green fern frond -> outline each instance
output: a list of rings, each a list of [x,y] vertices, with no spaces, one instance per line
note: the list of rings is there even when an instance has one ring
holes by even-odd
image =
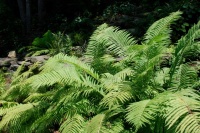
[[[170,69],[170,79],[172,79],[172,77],[177,68],[178,67],[183,63],[184,55],[188,53],[190,48],[191,47],[199,42],[197,41],[200,37],[200,22],[199,22],[193,26],[193,27],[189,29],[188,33],[178,41],[177,46],[176,46],[174,55],[171,68]]]
[[[94,78],[87,76],[81,78],[83,82],[82,83],[82,89],[79,90],[81,94],[82,93],[84,96],[88,96],[94,92],[97,92],[103,96],[104,95],[105,95],[103,91],[102,90],[103,86],[98,84],[98,83]]]
[[[68,56],[61,53],[58,54],[51,58],[55,61],[53,62],[55,62],[63,64],[63,67],[65,67],[69,65],[67,64],[72,65],[75,67],[76,67],[76,69],[83,71],[88,74],[92,76],[94,78],[98,80],[99,78],[98,74],[94,71],[94,69],[92,68],[87,64],[83,62],[82,62],[77,58],[72,56]],[[49,65],[48,61],[47,63],[48,64],[44,66],[43,69],[45,68],[48,69]],[[52,68],[53,66],[54,65],[50,66]]]
[[[196,42],[194,42],[194,44],[188,47],[186,47],[185,51],[183,56],[186,58],[191,56],[198,57],[199,54],[200,56],[200,42],[198,41]]]
[[[31,52],[25,56],[27,56],[27,57],[31,55],[32,56],[38,56],[44,54],[45,54],[45,55],[50,53],[50,50],[46,49],[44,50],[39,50],[32,52]]]
[[[120,30],[116,27],[108,27],[105,31],[105,35],[104,33],[103,38],[105,38],[107,43],[105,44],[109,47],[107,49],[111,52],[115,53],[113,54],[115,55],[122,56],[126,56],[126,49],[130,46],[136,44],[136,42],[133,37],[129,33],[124,30]]]
[[[12,131],[13,132],[21,131],[20,130],[23,126],[22,124],[24,123],[31,118],[31,114],[34,113],[34,112],[36,108],[39,104],[37,103],[29,103],[27,104],[20,104],[16,106],[14,106],[8,109],[1,109],[0,111],[1,117],[3,114],[3,117],[1,121],[0,122],[0,129],[8,129]],[[33,113],[30,113],[31,112]]]
[[[63,133],[79,133],[83,132],[83,129],[85,121],[83,117],[79,115],[76,115],[71,118],[66,119],[62,124],[63,125],[61,125],[59,130]]]
[[[55,84],[55,83],[68,84],[70,85],[76,82],[76,83],[80,83],[81,82],[80,77],[80,76],[77,72],[74,67],[68,67],[68,70],[67,68],[65,69],[60,69],[55,71],[47,72],[49,73],[44,73],[37,75],[34,76],[28,79],[27,82],[28,83],[30,82],[33,87],[35,88],[39,88],[43,86],[51,86]],[[79,86],[80,86],[80,84],[76,84]]]
[[[26,85],[22,83],[23,84],[19,84],[13,85],[0,97],[5,100],[10,101],[22,102],[28,95],[30,93],[31,87],[29,84],[26,84]]]
[[[24,64],[25,62],[17,69],[18,70],[14,73],[13,78],[12,85],[16,85],[20,82],[22,82],[28,78],[34,75],[34,71],[37,70],[40,65],[39,62],[37,62],[30,66],[30,67],[27,71],[23,72],[23,70],[25,66]],[[21,83],[20,84],[21,86]]]
[[[88,122],[86,126],[85,131],[88,133],[100,133],[101,132],[105,117],[106,117],[105,114],[99,114],[95,116],[89,121]]]
[[[46,101],[50,101],[52,96],[55,92],[47,92],[45,93],[33,93],[22,102],[28,103],[26,102],[31,102]]]
[[[120,71],[114,75],[110,74],[111,73],[106,73],[102,74],[101,82],[105,87],[107,91],[114,89],[126,80],[127,77],[133,75],[134,73],[134,71],[129,68],[125,68],[124,70]]]
[[[191,88],[195,83],[196,81],[197,83],[197,73],[193,68],[186,64],[184,64],[180,65],[180,66],[173,76],[172,83],[171,82],[172,89],[178,89]]]
[[[168,16],[157,21],[152,24],[147,31],[144,37],[145,41],[145,44],[149,45],[155,42],[152,42],[156,40],[157,40],[156,42],[163,42],[165,44],[169,44],[170,42],[170,36],[171,30],[169,26],[175,21],[180,18],[180,15],[183,14],[179,11],[171,13],[169,16]]]
[[[96,58],[103,56],[105,53],[105,48],[106,48],[103,44],[103,40],[101,40],[101,34],[104,34],[104,30],[109,27],[108,26],[108,25],[104,23],[104,24],[101,25],[97,27],[97,28],[94,32],[90,38],[90,40],[88,44],[87,50],[86,51],[86,55],[95,59]]]
[[[142,127],[143,127],[147,124],[151,124],[151,121],[155,119],[155,113],[157,112],[158,108],[159,107],[157,107],[153,104],[151,100],[145,100],[141,101],[130,104],[128,108],[127,107],[127,112],[128,112],[126,116],[126,120],[135,126],[136,131]]]
[[[184,118],[179,124],[176,129],[177,132],[184,133],[199,133],[200,131],[200,123],[199,125],[200,119],[200,114],[198,113],[191,113],[193,114],[189,114],[185,117]]]
[[[105,95],[103,99],[101,100],[100,105],[107,106],[110,108],[115,105],[122,104],[129,100],[133,98],[131,92],[130,94],[131,90],[122,87],[122,88],[118,90],[118,89],[110,91],[109,93]]]
[[[13,78],[15,78],[19,76],[21,73],[22,75],[23,70],[24,72],[25,66],[25,62],[23,62],[18,68],[13,75]]]
[[[106,50],[111,53],[115,55],[121,56],[125,56],[126,49],[130,46],[136,43],[136,42],[133,37],[131,37],[130,33],[126,32],[128,31],[120,30],[116,27],[110,26],[109,28],[106,24],[102,24],[104,25],[99,26],[100,28],[98,28],[97,29],[91,37],[90,40],[87,50],[86,55],[88,55],[97,58],[101,57],[105,53],[106,53]],[[98,46],[104,47],[101,49],[97,49]],[[103,53],[101,51],[103,48],[105,52]],[[97,55],[97,53],[102,53],[102,54]],[[101,27],[105,27],[103,28],[101,28]],[[98,30],[101,29],[100,31]],[[97,50],[99,51],[96,51]]]
[[[166,119],[166,124],[168,128],[170,128],[176,125],[176,132],[180,132],[183,133],[188,132],[192,132],[196,133],[200,131],[200,111],[199,113],[200,108],[200,104],[199,99],[200,101],[200,95],[193,90],[189,89],[185,89],[177,92],[169,96],[167,103],[168,107],[165,115],[164,115]]]
[[[2,100],[0,100],[1,106],[2,104],[1,110],[5,110],[2,112],[2,111],[0,112],[6,114],[4,113],[8,111],[4,111],[7,109],[9,112],[9,108],[15,106],[19,105],[18,104],[17,102],[10,102]],[[2,114],[1,113],[1,115],[2,115]]]
[[[58,113],[59,112],[54,110],[50,111],[46,111],[46,108],[44,108],[43,111],[37,119],[35,119],[31,125],[30,129],[32,130],[30,131],[37,132],[49,132],[49,129],[53,124],[58,123],[59,123],[60,119],[63,117],[63,113],[62,112]]]
[[[115,121],[113,122],[106,122],[105,126],[102,127],[102,129],[101,133],[122,133],[124,128],[123,125],[123,123],[119,121]]]

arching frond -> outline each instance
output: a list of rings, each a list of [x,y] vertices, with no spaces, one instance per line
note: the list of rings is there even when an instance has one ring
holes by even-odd
[[[110,74],[111,73],[106,73],[102,74],[101,82],[105,87],[107,91],[114,89],[125,81],[127,80],[125,79],[129,76],[133,75],[134,73],[135,72],[131,69],[129,68],[125,68],[127,69],[122,69],[124,70],[120,71],[114,75]]]
[[[81,61],[76,57],[72,56],[68,56],[61,53],[60,53],[56,55],[47,61],[47,62],[43,67],[44,70],[42,71],[45,71],[50,70],[57,67],[57,65],[59,65],[59,64],[54,65],[53,66],[53,61],[54,63],[55,64],[55,62],[58,63],[60,63],[62,66],[62,68],[65,68],[70,65],[74,66],[77,69],[83,71],[87,74],[91,75],[94,78],[98,80],[99,78],[98,74],[95,72],[93,68],[88,65],[88,64]]]
[[[90,77],[91,75],[91,83],[97,82],[99,78],[98,74],[88,65],[87,64],[80,61],[77,58],[73,57],[69,57],[65,55],[61,54],[59,54],[51,58],[47,62],[43,67],[43,70],[41,74],[37,75],[34,76],[27,80],[27,82],[31,82],[34,87],[39,88],[39,87],[47,85],[50,86],[56,83],[66,84],[71,85],[75,83],[76,83],[77,86],[85,85],[87,84],[88,85],[85,78],[87,78],[89,74]],[[58,64],[54,66],[52,62],[56,63]]]
[[[123,128],[123,123],[120,121],[116,121],[112,122],[106,122],[105,126],[102,127],[102,129],[101,133],[119,133],[123,132],[124,126]]]
[[[66,119],[62,124],[63,125],[61,125],[59,130],[63,133],[79,133],[83,132],[83,128],[85,123],[85,121],[83,117],[79,115],[76,115],[71,118]]]
[[[25,124],[27,120],[28,120],[32,117],[34,117],[35,110],[37,110],[38,103],[29,103],[27,104],[20,104],[16,106],[14,106],[8,109],[1,109],[0,111],[0,115],[4,117],[3,118],[0,122],[0,129],[5,129],[9,127],[10,131],[15,132],[17,132],[21,130],[22,128],[23,130],[23,124]],[[34,116],[31,116],[32,115]]]
[[[54,92],[48,92],[46,93],[34,93],[32,94],[24,100],[25,103],[29,102],[33,102],[44,101],[51,100],[51,96],[56,93]]]
[[[131,99],[132,98],[133,98],[132,94],[131,93],[131,89],[130,87],[126,88],[124,87],[120,87],[122,88],[116,88],[116,90],[113,90],[111,91],[107,94],[106,94],[100,103],[100,105],[108,106],[110,108],[115,105],[122,104]]]
[[[25,66],[24,62],[17,70],[13,77],[12,85],[16,85],[15,84],[17,85],[20,81],[20,83],[27,79],[28,78],[34,75],[34,71],[37,70],[40,65],[39,62],[37,62],[30,66],[30,67],[27,71],[23,72],[22,72]]]
[[[152,24],[147,31],[144,37],[145,41],[145,44],[150,45],[153,43],[158,42],[162,44],[169,44],[170,42],[170,35],[171,31],[170,26],[173,22],[180,18],[180,15],[183,14],[179,11],[171,13],[169,16],[168,16],[157,21]]]
[[[175,49],[174,57],[173,58],[172,65],[170,69],[170,76],[171,80],[173,75],[175,72],[177,68],[178,67],[183,63],[184,55],[188,53],[189,51],[188,52],[189,48],[191,51],[190,47],[191,47],[197,43],[199,38],[200,38],[200,22],[199,22],[193,26],[188,32],[188,33],[179,40]],[[196,50],[198,50],[197,48]]]
[[[104,118],[105,120],[105,114],[99,114],[95,116],[88,122],[88,124],[86,126],[85,131],[88,133],[100,133],[102,129]]]
[[[185,64],[184,64],[180,65],[180,66],[173,76],[172,83],[171,82],[172,89],[184,89],[189,87],[190,88],[195,84],[193,83],[197,82],[197,72],[192,68]]]
[[[105,49],[106,51],[106,46],[104,44],[104,40],[102,40],[102,34],[104,34],[104,30],[109,27],[108,26],[108,25],[104,23],[105,24],[103,24],[98,27],[97,28],[94,32],[90,38],[90,40],[88,44],[88,46],[86,51],[86,55],[95,59],[96,58],[98,58],[104,55],[106,53]]]
[[[120,30],[116,27],[110,26],[109,28],[106,24],[102,24],[104,25],[99,26],[92,36],[91,36],[89,44],[87,50],[86,55],[88,55],[97,58],[101,57],[106,51],[106,50],[111,53],[115,55],[121,56],[125,56],[126,55],[126,51],[128,47],[129,46],[135,44],[136,42],[132,36],[126,31],[122,30]],[[103,47],[104,51],[105,51],[100,57],[100,53],[97,57],[96,55],[101,52],[102,54],[102,50]],[[97,46],[101,46],[102,47],[101,49],[96,49],[99,47]],[[97,50],[99,51],[94,51]],[[102,28],[103,27],[105,28]]]
[[[170,96],[169,101],[167,101],[168,108],[167,109],[166,114],[164,114],[164,115],[166,119],[166,123],[169,129],[170,128],[174,126],[176,127],[175,128],[177,133],[178,132],[182,133],[189,132],[196,133],[200,132],[200,111],[199,113],[200,108],[200,104],[199,99],[200,101],[200,95],[194,91],[190,89],[186,89],[177,92],[171,95]]]
[[[151,124],[151,121],[155,119],[154,117],[156,112],[157,112],[158,107],[157,107],[151,103],[151,100],[144,100],[142,101],[137,102],[130,104],[130,105],[127,109],[128,114],[127,112],[126,120],[135,126],[136,131],[142,127],[146,125],[144,124]]]
[[[65,69],[61,69],[53,71],[47,73],[43,73],[38,75],[36,75],[27,80],[27,82],[31,82],[31,84],[34,88],[38,88],[42,86],[50,86],[56,83],[60,83],[63,84],[63,83],[71,85],[71,84],[76,83],[80,83],[81,81],[79,73],[78,74],[74,67],[69,67]],[[79,86],[80,86],[80,84],[76,84]]]

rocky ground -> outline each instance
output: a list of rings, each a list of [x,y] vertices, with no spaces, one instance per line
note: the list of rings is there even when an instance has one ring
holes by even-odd
[[[7,86],[9,86],[12,80],[12,74],[16,71],[19,66],[23,64],[28,68],[35,63],[38,62],[42,64],[50,57],[48,55],[34,56],[28,57],[24,57],[24,58],[20,60],[18,59],[15,51],[10,51],[7,57],[1,58],[0,59],[0,70],[2,70],[2,71],[7,74],[5,74],[5,78]]]

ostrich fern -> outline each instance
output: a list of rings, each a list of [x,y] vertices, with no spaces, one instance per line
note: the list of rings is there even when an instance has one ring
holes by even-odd
[[[198,39],[200,35],[200,31],[199,23],[190,29],[188,33],[179,40],[172,54],[171,68],[161,67],[162,59],[170,47],[170,36],[171,30],[169,26],[179,18],[182,12],[174,12],[168,16],[157,21],[147,30],[141,45],[137,44],[137,42],[127,31],[105,24],[98,27],[91,37],[83,60],[72,56],[68,56],[62,53],[60,53],[52,57],[39,69],[39,73],[34,75],[31,69],[24,73],[20,74],[16,74],[18,78],[14,81],[10,90],[1,98],[3,107],[0,108],[0,114],[3,118],[0,122],[0,131],[17,132],[34,133],[51,132],[58,130],[63,133],[115,133],[130,132],[147,133],[151,132],[160,133],[171,133],[175,132],[186,133],[196,133],[200,132],[200,104],[200,93],[194,89],[199,82],[196,70],[190,67],[188,63],[183,61],[186,55],[195,50],[191,46],[199,47]],[[24,80],[25,76],[29,78]]]

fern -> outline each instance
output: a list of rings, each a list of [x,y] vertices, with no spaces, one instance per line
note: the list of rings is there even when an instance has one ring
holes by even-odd
[[[175,72],[177,67],[178,67],[183,63],[184,55],[188,53],[188,48],[191,47],[197,43],[197,41],[196,41],[200,36],[200,22],[199,22],[193,26],[184,37],[183,37],[178,41],[175,51],[173,60],[172,65],[170,71],[170,82],[172,78],[172,77]]]
[[[100,133],[101,131],[102,125],[103,127],[103,122],[105,118],[105,115],[103,114],[99,114],[95,116],[91,119],[90,123],[89,121],[88,123],[85,130],[86,130],[87,133]]]
[[[200,99],[199,92],[194,89],[198,89],[199,81],[197,71],[182,60],[192,51],[197,51],[199,34],[199,23],[190,30],[187,35],[180,39],[174,52],[171,68],[162,67],[163,57],[172,52],[173,48],[169,53],[170,35],[171,31],[170,26],[174,22],[180,17],[181,12],[175,12],[170,15],[154,23],[148,30],[145,35],[142,44],[136,44],[137,41],[127,32],[118,28],[104,24],[98,27],[91,37],[88,46],[85,57],[81,58],[70,56],[60,53],[52,57],[39,69],[37,65],[32,66],[28,71],[24,72],[20,69],[14,74],[15,79],[12,84],[12,86],[1,98],[0,116],[2,116],[0,123],[0,130],[7,132],[22,132],[26,133],[35,132],[46,132],[57,131],[71,133],[84,133],[147,132],[165,132],[169,133],[174,132],[199,132],[199,124],[200,116],[199,111],[200,107],[199,103]],[[55,48],[63,42],[60,40],[49,47]],[[62,52],[63,49],[56,49]]]
[[[169,44],[170,42],[170,37],[171,29],[169,28],[170,24],[171,24],[175,21],[179,19],[181,14],[183,14],[179,11],[171,13],[169,16],[168,16],[157,21],[152,24],[147,31],[144,38],[145,38],[145,44],[149,44],[147,45],[154,43],[153,41],[157,42],[161,42],[165,44]]]
[[[186,89],[175,93],[171,95],[170,96],[168,103],[166,103],[170,106],[167,109],[167,113],[165,114],[166,120],[166,125],[170,128],[175,125],[177,124],[176,131],[177,132],[182,132],[180,133],[188,132],[192,132],[196,133],[200,131],[200,123],[199,125],[200,119],[199,120],[200,115],[199,110],[200,105],[199,101],[200,99],[200,95],[194,91],[190,89]],[[176,122],[179,121],[179,123]]]
[[[187,88],[191,88],[196,81],[197,83],[197,74],[195,70],[187,65],[183,64],[181,65],[180,66],[178,70],[177,70],[173,76],[173,78],[171,82],[172,82],[172,90],[173,88],[176,89]]]
[[[131,36],[129,33],[123,30],[120,30],[116,27],[109,27],[105,24],[104,24],[100,26],[99,27],[94,33],[91,37],[90,40],[91,40],[88,46],[86,53],[86,55],[92,56],[95,58],[99,57],[98,58],[102,56],[102,54],[95,57],[96,53],[99,53],[103,50],[96,48],[101,45],[105,52],[103,54],[107,51],[112,52],[116,55],[121,56],[125,56],[125,52],[128,47],[129,46],[134,44],[137,42]],[[97,50],[99,51],[94,51]]]
[[[135,127],[135,131],[137,132],[140,128],[145,126],[145,124],[151,124],[151,121],[155,119],[155,113],[157,112],[158,108],[157,106],[156,108],[156,106],[152,104],[151,100],[145,100],[137,102],[130,104],[130,105],[127,109],[128,112],[126,117],[127,121],[134,125]]]
[[[36,105],[37,107],[38,103],[33,103],[31,104],[26,104],[14,106],[8,109],[1,109],[0,111],[0,115],[3,115],[3,118],[0,123],[0,129],[4,129],[10,127],[10,131],[12,132],[16,132],[21,130],[22,126],[20,125],[23,124],[28,119],[30,119],[31,115],[30,111],[32,110],[32,114],[34,113],[35,107]]]
[[[84,122],[85,124],[84,118],[79,115],[76,115],[71,118],[66,119],[62,124],[60,128],[60,131],[64,133],[79,133],[83,132]]]

